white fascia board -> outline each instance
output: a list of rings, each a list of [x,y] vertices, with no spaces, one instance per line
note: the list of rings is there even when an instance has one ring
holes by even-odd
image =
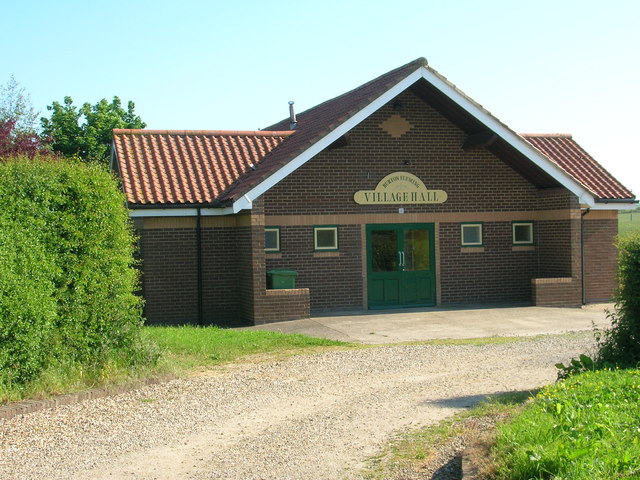
[[[609,203],[605,202],[596,202],[593,206],[589,206],[590,210],[627,210],[631,209],[632,210],[638,207],[638,204],[634,202],[625,203],[617,202]]]
[[[246,195],[244,195],[244,196],[235,202],[234,202],[232,207],[233,213],[237,213],[242,210],[251,209],[252,207],[252,200]]]
[[[414,83],[421,77],[421,71],[418,69],[358,112],[343,123],[320,140],[312,145],[307,149],[272,175],[256,186],[248,192],[240,199],[236,202],[250,202],[260,196],[296,170],[312,158],[363,121],[372,114],[405,90]]]
[[[581,204],[585,204],[591,207],[595,205],[594,196],[572,177],[518,135],[482,109],[430,70],[424,67],[420,67],[331,132],[299,155],[286,165],[245,194],[242,198],[234,202],[234,212],[250,207],[252,201],[264,193],[345,134],[417,81],[422,77],[446,95],[528,158],[536,165],[575,195]]]
[[[184,208],[160,209],[141,209],[129,210],[129,216],[132,218],[159,217],[177,217],[198,216],[198,208]],[[236,213],[232,207],[227,207],[223,208],[200,208],[200,216],[215,216],[230,215]]]
[[[486,112],[473,102],[448,84],[437,75],[426,68],[421,67],[422,77],[446,95],[507,142],[571,192],[578,197],[579,202],[591,206],[595,205],[593,194],[586,189],[578,182],[534,147],[491,115]]]

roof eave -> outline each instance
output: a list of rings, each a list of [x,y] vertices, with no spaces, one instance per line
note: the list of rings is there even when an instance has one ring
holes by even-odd
[[[239,212],[234,211],[233,207],[218,207],[191,205],[157,205],[152,208],[148,207],[144,208],[137,206],[130,206],[129,211],[129,217],[134,218],[165,217],[181,217],[198,216],[198,210],[201,216],[217,216],[232,215]]]
[[[634,198],[630,199],[617,199],[619,198],[610,199],[596,198],[594,205],[589,207],[590,209],[595,210],[620,210],[635,209],[640,201]]]
[[[538,167],[578,197],[580,203],[592,206],[595,202],[595,196],[575,179],[518,134],[512,130],[457,88],[437,72],[429,67],[423,67],[423,78],[460,106],[530,160]]]
[[[234,200],[234,206],[237,201],[242,205],[247,205],[292,173],[305,163],[341,137],[352,129],[415,82],[421,78],[421,70],[425,67],[420,67],[414,71],[362,109],[334,129],[268,177],[247,192],[240,198]],[[239,206],[238,208],[247,208]]]

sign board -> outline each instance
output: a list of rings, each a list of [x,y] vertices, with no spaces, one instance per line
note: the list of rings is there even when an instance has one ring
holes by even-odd
[[[359,204],[364,205],[383,205],[426,204],[439,204],[444,203],[447,199],[447,193],[442,190],[428,190],[422,181],[416,176],[407,172],[395,172],[388,175],[381,180],[374,190],[365,190],[357,191],[354,195],[354,201]]]

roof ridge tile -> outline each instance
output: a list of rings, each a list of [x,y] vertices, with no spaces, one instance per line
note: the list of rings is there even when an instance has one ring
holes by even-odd
[[[294,134],[295,130],[268,131],[266,130],[250,131],[228,130],[162,130],[140,129],[113,129],[113,135],[167,135],[194,136],[198,135],[203,136],[261,136],[267,137],[278,136],[288,136]]]
[[[523,137],[540,138],[567,138],[572,139],[572,134],[570,133],[520,133],[519,135]]]

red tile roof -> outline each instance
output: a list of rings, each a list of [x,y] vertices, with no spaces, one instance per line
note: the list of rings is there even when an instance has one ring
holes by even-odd
[[[633,199],[634,195],[608,172],[575,141],[570,134],[520,134],[525,139],[579,182],[593,194],[595,198],[600,200],[613,199]]]
[[[114,142],[117,160],[128,202],[135,205],[200,204],[227,205],[239,199],[381,96],[422,67],[427,68],[450,87],[492,118],[491,114],[459,90],[445,78],[428,66],[425,59],[420,58],[339,96],[320,104],[297,115],[297,128],[290,132],[288,118],[258,132],[200,131],[114,130]],[[522,135],[526,140],[601,200],[611,199],[626,200],[634,198],[633,194],[607,172],[568,135]]]
[[[117,161],[127,199],[130,204],[144,205],[157,204],[216,204],[227,189],[258,165],[275,148],[294,132],[288,131],[183,131],[114,129],[114,143]]]

